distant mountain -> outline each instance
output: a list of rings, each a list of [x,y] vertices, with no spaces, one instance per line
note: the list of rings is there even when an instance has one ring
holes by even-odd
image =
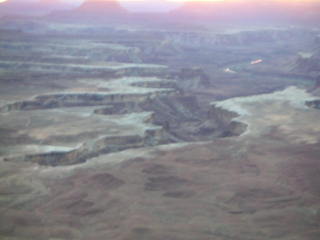
[[[68,4],[64,3],[59,0],[40,0],[33,2],[32,0],[31,2],[20,0],[9,0],[0,4],[0,16],[9,15],[43,15],[55,10],[63,10],[70,9],[72,6]]]
[[[118,1],[114,0],[85,0],[80,6],[76,8],[69,11],[56,11],[51,14],[47,16],[47,18],[59,21],[68,21],[85,22],[83,23],[90,22],[95,22],[114,21],[119,21],[121,18],[121,21],[127,19],[127,13],[126,9],[121,6]]]
[[[175,18],[195,20],[213,20],[225,22],[248,22],[252,23],[263,22],[313,22],[320,21],[320,2],[302,2],[264,1],[253,1],[232,1],[210,2],[202,1],[187,2],[181,7],[171,12],[170,15]]]
[[[117,15],[126,13],[126,10],[115,0],[85,0],[85,2],[76,9],[74,11],[79,13],[86,14],[100,14],[113,15]]]

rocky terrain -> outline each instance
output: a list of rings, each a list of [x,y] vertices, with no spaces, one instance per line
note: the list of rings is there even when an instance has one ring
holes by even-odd
[[[250,26],[224,27],[203,25],[200,32],[192,23],[187,29],[179,23],[166,28],[159,25],[155,28],[136,22],[129,26],[117,23],[96,24],[55,21],[51,16],[40,21],[32,18],[5,18],[0,25],[0,239],[13,240],[71,240],[103,240],[107,239],[124,240],[146,239],[151,240],[209,240],[318,240],[320,236],[320,192],[318,186],[320,180],[319,143],[319,109],[318,28]],[[82,7],[88,9],[88,1]]]

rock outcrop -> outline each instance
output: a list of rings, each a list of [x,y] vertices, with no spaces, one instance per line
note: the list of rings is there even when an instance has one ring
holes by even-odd
[[[306,105],[309,107],[317,109],[320,109],[320,98],[319,100],[309,101],[306,102]]]
[[[163,128],[166,133],[167,142],[186,142],[211,140],[218,137],[238,136],[244,132],[246,128],[245,124],[239,123],[231,120],[238,115],[226,110],[213,107],[209,109],[199,104],[196,97],[192,96],[174,95],[172,96],[162,96],[151,98],[147,98],[143,101],[139,102],[119,102],[102,109],[99,109],[94,113],[107,115],[122,114],[127,114],[137,112],[153,112],[150,122]]]
[[[106,17],[124,16],[127,12],[118,2],[117,0],[85,0],[83,4],[73,11],[73,13],[81,14],[86,15],[96,15],[96,17],[101,17],[103,16]]]
[[[191,90],[205,88],[209,86],[210,86],[210,79],[208,75],[200,68],[183,68],[178,72],[171,74],[171,78],[176,80],[177,84],[178,87],[183,90]]]

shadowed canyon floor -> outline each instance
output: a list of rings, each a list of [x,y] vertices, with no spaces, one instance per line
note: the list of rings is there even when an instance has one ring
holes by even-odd
[[[71,23],[44,22],[40,24],[35,20],[8,19],[0,25],[0,69],[0,239],[13,240],[67,240],[72,239],[89,240],[165,240],[318,240],[320,236],[320,168],[319,81],[320,71],[316,66],[320,50],[318,29],[286,28],[277,29],[263,28],[213,29],[206,26],[201,32],[191,28],[188,33],[178,25],[169,30],[155,30],[145,26],[126,25],[90,26]]]

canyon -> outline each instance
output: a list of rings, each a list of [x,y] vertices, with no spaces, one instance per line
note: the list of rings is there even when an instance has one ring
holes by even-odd
[[[43,17],[5,16],[0,23],[0,240],[103,240],[107,239],[122,240],[209,240],[318,240],[320,236],[320,164],[319,160],[320,128],[318,120],[320,116],[320,30],[319,26],[298,24],[258,25],[239,24],[235,25],[211,24],[207,22],[173,21],[169,24],[157,15],[149,21],[151,15],[135,14],[128,18],[115,2],[107,3],[117,17],[107,22],[105,16],[88,21],[84,20],[103,13],[90,10],[92,1],[87,1],[77,9],[52,13]]]

